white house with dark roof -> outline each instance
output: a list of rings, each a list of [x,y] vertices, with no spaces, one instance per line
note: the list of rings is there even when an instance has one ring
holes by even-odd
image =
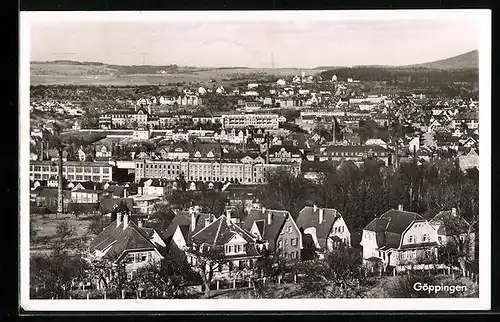
[[[304,238],[308,241],[304,247],[315,253],[316,256],[320,258],[324,257],[325,253],[343,247],[351,247],[351,234],[341,214],[336,209],[330,208],[323,208],[313,205],[304,207],[299,213],[296,221],[298,226],[304,234]]]
[[[425,218],[414,212],[404,211],[401,204],[396,211],[394,208],[386,212],[379,217],[372,220],[363,230],[362,240],[360,244],[363,248],[363,263],[368,266],[379,264],[381,269],[394,268],[398,269],[405,265],[420,264],[421,259],[425,257],[430,258],[437,258],[438,238],[437,232]]]
[[[190,236],[186,246],[186,254],[188,262],[191,266],[196,266],[200,265],[200,261],[211,260],[218,262],[214,271],[214,279],[219,280],[230,278],[238,278],[248,276],[257,261],[262,255],[263,245],[257,242],[257,238],[250,233],[233,222],[230,211],[217,218],[209,218],[205,227]]]

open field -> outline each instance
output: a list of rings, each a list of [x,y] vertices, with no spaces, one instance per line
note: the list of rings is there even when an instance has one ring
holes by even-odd
[[[52,243],[54,243],[58,237],[57,234],[57,227],[61,222],[65,221],[73,227],[75,228],[75,234],[68,241],[78,241],[86,238],[88,243],[95,236],[87,231],[91,223],[91,219],[82,217],[77,218],[73,215],[65,214],[56,216],[55,214],[51,214],[44,216],[36,214],[30,214],[31,223],[36,231],[36,236],[32,237],[30,244],[30,248],[31,252],[42,253],[48,252]]]
[[[206,68],[192,69],[194,68],[180,68],[174,72],[170,71],[163,74],[153,74],[149,73],[139,74],[125,74],[116,69],[103,65],[82,65],[54,63],[31,63],[30,77],[31,85],[53,85],[57,84],[76,85],[112,85],[116,86],[137,85],[165,85],[173,83],[188,83],[193,82],[202,85],[209,85],[212,78],[219,84],[225,85],[239,81],[249,80],[266,76],[273,76],[280,77],[300,75],[303,70],[307,75],[318,74],[321,70],[290,68]]]
[[[266,298],[281,299],[299,298],[306,299],[320,298],[322,296],[317,292],[302,288],[300,283],[296,284],[292,283],[276,284],[269,285],[266,291]],[[390,291],[398,287],[397,281],[401,276],[392,276],[388,277],[381,277],[371,278],[369,284],[363,288],[361,293],[363,298],[394,298]],[[478,285],[473,283],[470,279],[463,277],[453,279],[451,276],[443,275],[437,275],[436,279],[438,283],[443,283],[443,285],[459,285],[467,287],[467,291],[464,297],[478,297]],[[252,288],[243,288],[241,289],[228,289],[216,291],[212,291],[212,299],[246,299],[259,298]],[[445,297],[454,296],[447,293],[439,293],[437,297]]]

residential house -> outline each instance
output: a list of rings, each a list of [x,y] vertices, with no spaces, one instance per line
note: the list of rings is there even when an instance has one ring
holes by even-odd
[[[462,171],[466,171],[468,169],[475,168],[479,169],[479,156],[475,149],[471,148],[469,152],[465,155],[460,155],[458,158],[459,162],[459,166]]]
[[[272,253],[278,254],[289,260],[301,260],[302,239],[302,235],[291,215],[288,211],[262,208],[254,208],[250,210],[248,215],[245,219],[242,227],[259,241],[265,244],[264,248],[268,251]]]
[[[202,213],[200,206],[193,206],[188,209],[188,211],[177,211],[171,223],[166,230],[162,233],[162,237],[168,244],[169,250],[178,250],[185,251],[190,237],[192,234],[196,233],[210,224],[214,219],[212,214]],[[187,230],[187,234],[184,234],[185,230]]]
[[[96,156],[96,158],[104,158],[104,159],[113,157],[112,156],[112,145],[109,141],[101,140],[99,142],[95,144]]]
[[[408,150],[410,153],[417,152],[420,148],[420,137],[418,136],[414,136],[408,143]]]
[[[159,197],[155,195],[135,195],[130,197],[134,199],[134,204],[133,208],[137,214],[148,215],[152,213],[153,213],[153,208],[154,204],[161,200],[160,199]]]
[[[217,262],[214,272],[214,280],[241,279],[246,279],[251,276],[252,272],[251,270],[262,253],[263,249],[253,235],[232,222],[230,215],[221,215],[220,217],[212,221],[205,227],[191,236],[188,242],[186,254],[188,263],[193,266],[203,265],[205,259],[211,259]]]
[[[156,196],[162,198],[173,190],[173,181],[162,179],[154,178],[156,179],[146,179],[144,178],[139,181],[138,195],[147,195]]]
[[[160,266],[165,254],[165,244],[157,232],[154,229],[142,227],[142,221],[137,224],[130,220],[127,214],[123,215],[118,212],[117,219],[104,229],[91,243],[88,250],[90,260],[97,263],[107,261],[116,265],[123,265],[128,278],[131,279],[139,269],[152,265]],[[110,271],[105,275],[108,279],[107,282],[112,279],[114,274]]]
[[[225,185],[222,190],[227,197],[230,206],[240,206],[246,209],[251,207],[252,203],[255,198],[255,191],[258,186],[254,185],[238,184],[234,184],[228,183],[230,184]]]
[[[422,264],[422,259],[426,258],[432,260],[437,259],[438,251],[438,237],[437,232],[427,220],[420,215],[414,212],[404,211],[401,204],[396,211],[394,208],[386,212],[379,217],[372,220],[363,230],[362,240],[360,244],[363,248],[363,262],[366,266],[384,270],[391,269],[395,269],[398,271],[409,265],[415,265]]]
[[[476,247],[475,243],[476,237],[474,228],[462,217],[457,215],[457,208],[452,208],[451,210],[441,211],[430,221],[431,227],[432,225],[437,232],[438,240],[438,245],[445,245],[449,243],[457,245],[459,242],[462,248],[467,250],[467,259],[472,261],[476,259],[475,252]]]
[[[297,220],[297,225],[301,230],[304,236],[313,241],[312,245],[304,245],[304,254],[305,258],[310,259],[317,257],[322,258],[328,252],[344,247],[351,247],[351,234],[341,214],[336,209],[330,208],[323,208],[313,205],[312,207],[308,206],[304,207],[299,213]]]
[[[71,202],[79,204],[79,203],[86,204],[95,204],[99,203],[103,196],[103,191],[101,190],[79,189],[75,190],[74,187],[71,192]]]

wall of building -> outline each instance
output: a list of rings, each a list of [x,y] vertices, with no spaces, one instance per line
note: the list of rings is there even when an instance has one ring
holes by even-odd
[[[288,259],[295,260],[300,260],[301,249],[302,243],[301,234],[299,230],[294,223],[290,215],[286,220],[278,237],[276,243],[275,247],[275,251],[284,256]],[[279,247],[280,242],[282,246],[281,251]]]

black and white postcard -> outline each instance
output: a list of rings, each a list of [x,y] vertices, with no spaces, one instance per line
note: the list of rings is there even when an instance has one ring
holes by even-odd
[[[490,308],[490,221],[491,18],[488,10],[376,10],[372,11],[162,12],[21,12],[20,194],[21,306],[25,311],[171,311],[416,310],[481,310]]]

